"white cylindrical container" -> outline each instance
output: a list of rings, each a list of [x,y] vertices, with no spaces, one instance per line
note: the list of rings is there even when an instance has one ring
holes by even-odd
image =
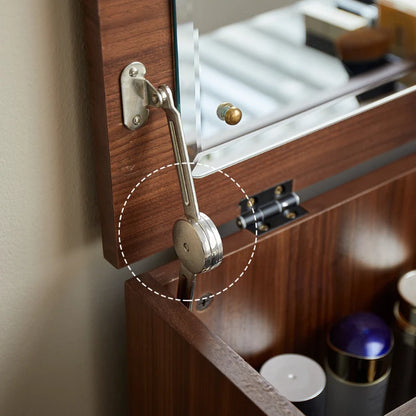
[[[319,364],[313,360],[305,356],[297,354],[283,354],[274,357],[265,362],[260,370],[260,374],[267,380],[283,395],[297,407],[307,416],[324,416],[325,412],[325,396],[324,391],[326,383],[325,373]]]
[[[326,367],[327,373],[327,416],[382,416],[389,374],[393,344],[393,336],[390,329],[381,318],[371,313],[362,312],[347,316],[333,327],[328,336],[328,351]]]

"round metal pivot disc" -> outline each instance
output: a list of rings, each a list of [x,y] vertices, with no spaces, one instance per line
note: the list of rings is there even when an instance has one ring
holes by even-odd
[[[177,255],[183,265],[191,272],[195,274],[201,273],[212,269],[220,264],[223,256],[223,250],[221,238],[215,225],[209,217],[200,212],[200,217],[198,221],[186,218],[180,219],[174,224],[173,233],[174,247]]]

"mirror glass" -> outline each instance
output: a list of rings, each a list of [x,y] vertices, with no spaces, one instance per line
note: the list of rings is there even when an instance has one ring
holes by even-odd
[[[416,77],[412,74],[413,62],[406,58],[412,54],[416,44],[416,2],[411,0],[260,0],[174,0],[174,11],[176,50],[177,99],[191,158],[218,169],[228,166],[302,136],[392,97],[416,83]],[[204,176],[210,169],[203,166],[196,166],[194,176]]]

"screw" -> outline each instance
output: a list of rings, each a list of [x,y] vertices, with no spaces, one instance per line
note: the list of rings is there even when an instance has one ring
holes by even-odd
[[[137,126],[140,125],[140,124],[142,120],[141,116],[139,115],[135,115],[132,120],[132,123]]]
[[[184,243],[183,246],[186,252],[189,252],[189,247],[187,243]]]
[[[291,220],[296,218],[297,216],[296,212],[292,211],[287,211],[286,210],[285,215],[286,218]]]
[[[269,230],[269,226],[265,224],[260,224],[259,227],[258,227],[260,231],[265,232]]]
[[[284,189],[282,185],[278,185],[275,189],[274,191],[275,195],[281,195],[283,193]]]
[[[255,204],[256,203],[255,198],[251,197],[247,202],[247,206],[250,208],[252,208]]]
[[[202,296],[196,304],[196,310],[198,311],[202,311],[209,307],[212,302],[214,298],[213,294],[211,293],[207,293]]]
[[[157,104],[159,102],[159,98],[158,95],[154,94],[152,97],[152,100],[153,104]]]
[[[131,67],[129,71],[130,78],[131,77],[136,77],[138,74],[138,69],[135,67]]]

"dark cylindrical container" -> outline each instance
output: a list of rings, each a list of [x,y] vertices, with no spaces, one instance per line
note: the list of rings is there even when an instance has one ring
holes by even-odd
[[[273,357],[265,362],[260,370],[260,374],[267,380],[283,395],[307,416],[325,416],[325,390],[326,380],[325,373],[320,365],[313,360],[305,356],[297,354],[284,354]]]
[[[393,355],[392,370],[388,390],[386,404],[386,411],[392,410],[416,396],[416,270],[407,273],[399,280],[398,285],[399,300],[394,307],[395,326],[394,324],[395,348]]]
[[[331,330],[328,336],[328,351],[326,367],[327,373],[327,409],[326,414],[332,416],[382,416],[391,362],[391,356],[393,345],[393,336],[389,327],[376,315],[366,312],[360,312],[346,317],[336,324]]]

